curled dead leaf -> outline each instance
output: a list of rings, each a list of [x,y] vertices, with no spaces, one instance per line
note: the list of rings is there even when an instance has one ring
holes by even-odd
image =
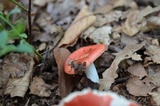
[[[96,18],[89,10],[87,6],[83,7],[82,9],[76,17],[74,21],[73,21],[71,25],[67,30],[65,33],[64,37],[62,38],[58,45],[58,47],[63,47],[61,46],[66,47],[71,46],[75,44],[75,43],[79,37],[81,33],[89,27],[95,22]]]
[[[92,42],[99,44],[100,43],[104,44],[108,46],[110,43],[110,36],[112,28],[111,26],[105,26],[98,28],[90,27],[89,29],[84,32],[84,38],[90,38],[90,39],[94,41]]]
[[[105,89],[106,90],[110,89],[111,84],[114,82],[115,78],[117,78],[118,75],[117,75],[116,71],[118,68],[119,63],[123,60],[126,59],[132,58],[134,60],[141,60],[141,56],[140,55],[135,53],[136,51],[142,48],[145,44],[144,42],[140,44],[130,45],[128,45],[120,52],[116,54],[116,57],[109,68],[103,72],[103,79],[101,80],[100,87],[101,90]]]
[[[122,31],[129,36],[132,36],[138,33],[142,27],[143,25],[142,26],[140,25],[139,25],[145,16],[146,16],[154,12],[156,12],[160,10],[160,6],[158,6],[154,8],[153,8],[149,6],[147,7],[142,10],[134,10],[129,13],[125,22],[122,27]]]
[[[137,77],[133,77],[129,79],[126,86],[128,91],[129,91],[130,94],[137,96],[148,96],[149,92],[151,92],[154,87],[155,89],[155,87],[152,83],[152,81],[146,78],[142,80],[141,80]]]
[[[147,73],[144,67],[143,67],[141,63],[137,63],[133,65],[128,68],[128,72],[135,76],[137,76],[141,79],[146,76],[147,76]]]
[[[22,78],[10,78],[8,83],[7,84],[6,88],[4,93],[6,94],[10,94],[12,98],[13,97],[17,96],[21,97],[24,97],[27,90],[29,86],[30,80],[31,77],[34,64],[34,62],[33,58],[32,58],[29,63],[30,63],[29,68],[28,70]]]
[[[30,94],[32,94],[42,97],[49,97],[51,93],[51,91],[49,91],[53,88],[52,87],[44,82],[42,78],[38,77],[34,77],[32,82],[30,86]]]
[[[160,63],[160,48],[158,46],[152,45],[148,45],[150,46],[146,46],[146,50],[150,56],[154,63]]]
[[[64,64],[67,58],[70,54],[70,53],[67,49],[63,48],[55,48],[54,51],[54,57],[55,57],[58,68],[59,84],[58,82],[59,86],[59,93],[61,97],[64,97],[68,95],[71,91],[73,87],[72,77],[65,73],[64,70]]]

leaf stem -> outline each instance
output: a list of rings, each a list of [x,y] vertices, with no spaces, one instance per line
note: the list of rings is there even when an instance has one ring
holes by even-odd
[[[26,11],[28,11],[28,9],[16,1],[14,0],[9,0],[21,8]]]

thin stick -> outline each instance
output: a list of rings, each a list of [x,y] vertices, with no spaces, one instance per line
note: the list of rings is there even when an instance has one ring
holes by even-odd
[[[28,33],[28,40],[30,44],[32,43],[31,39],[32,37],[31,32],[32,28],[31,23],[31,0],[29,0],[28,15],[28,26],[29,24]]]

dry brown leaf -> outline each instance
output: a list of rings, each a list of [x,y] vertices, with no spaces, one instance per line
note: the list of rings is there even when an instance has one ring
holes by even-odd
[[[23,77],[26,71],[30,65],[30,62],[31,58],[26,54],[10,53],[12,54],[10,54],[6,56],[5,57],[3,61],[4,65],[3,63],[2,69],[10,74],[11,77]]]
[[[13,97],[17,96],[21,97],[24,97],[29,85],[31,76],[32,75],[33,65],[34,67],[34,62],[33,58],[29,57],[32,59],[29,61],[30,64],[28,68],[29,68],[27,72],[25,73],[24,77],[20,78],[10,78],[9,82],[8,82],[5,90],[5,94],[10,94],[12,98]]]
[[[83,7],[83,8],[76,17],[74,21],[73,21],[71,25],[67,30],[65,33],[64,37],[62,38],[58,45],[58,47],[63,47],[61,46],[65,47],[74,45],[74,44],[77,40],[82,32],[84,31],[94,23],[96,19],[96,16],[95,16],[89,11],[87,6]]]
[[[130,7],[133,9],[139,8],[138,7],[135,1],[131,0],[112,0],[113,4],[114,4],[114,8],[117,7],[123,6]]]
[[[157,88],[159,89],[155,92],[150,92],[149,95],[151,95],[154,100],[155,101],[157,106],[160,106],[160,88]]]
[[[106,90],[110,89],[111,84],[114,82],[115,78],[117,78],[118,74],[117,76],[116,70],[118,69],[118,67],[119,64],[122,60],[132,58],[134,60],[141,60],[141,56],[135,53],[136,51],[142,48],[145,44],[144,41],[143,43],[134,45],[128,45],[120,52],[116,54],[116,57],[109,68],[108,69],[104,71],[103,75],[103,79],[101,80],[100,87],[101,90],[105,89]]]
[[[87,30],[84,32],[84,38],[90,38],[90,39],[94,41],[92,42],[99,44],[100,43],[104,44],[108,46],[110,43],[110,36],[112,28],[111,26],[102,26],[104,27],[97,28],[91,27]]]
[[[145,69],[142,65],[141,63],[137,63],[133,65],[128,68],[128,73],[129,71],[132,75],[137,76],[141,79],[146,76],[147,76],[147,73]]]
[[[97,9],[96,9],[94,13],[97,14],[104,14],[109,12],[114,8],[112,3],[107,3],[107,4]]]
[[[158,28],[159,30],[160,24],[160,17],[156,16],[152,16],[147,19],[147,25],[151,28],[149,29]]]
[[[146,78],[142,80],[141,80],[137,77],[131,77],[128,81],[126,85],[127,89],[129,92],[131,94],[135,96],[148,96],[148,93],[151,92],[154,87],[155,89],[155,87],[152,83],[152,81]]]
[[[54,51],[54,57],[55,57],[58,68],[59,81],[58,85],[59,83],[59,93],[61,97],[64,97],[68,95],[71,91],[73,87],[72,76],[68,75],[64,72],[64,64],[67,58],[70,54],[70,53],[67,49],[63,48],[55,48]]]
[[[48,3],[53,1],[55,0],[33,0],[33,4],[39,6],[44,6]]]
[[[153,62],[158,63],[159,65],[160,61],[160,48],[158,46],[152,45],[150,45],[146,47],[146,50],[150,56]]]
[[[1,68],[0,71],[0,96],[4,95],[4,89],[3,89],[8,81],[9,79],[10,73],[6,71],[3,71]]]
[[[123,16],[123,12],[122,11],[114,10],[116,11],[112,11],[107,14],[101,15],[95,15],[97,16],[96,23],[95,21],[94,26],[98,27],[108,24],[112,22],[116,22]]]
[[[32,94],[42,97],[49,97],[51,93],[51,91],[49,90],[53,89],[52,86],[49,85],[44,82],[42,78],[38,77],[34,77],[32,82],[30,86],[30,94]]]
[[[145,16],[146,16],[154,12],[156,12],[160,10],[160,6],[153,8],[152,8],[148,6],[149,7],[147,7],[144,9],[140,11],[138,10],[134,10],[129,13],[125,22],[122,27],[122,31],[126,34],[130,36],[132,36],[139,32],[139,30],[140,30],[142,26],[140,25],[139,24]]]
[[[122,44],[129,45],[130,44],[134,45],[132,44],[137,44],[138,42],[138,40],[134,38],[136,36],[132,37],[128,36],[124,34],[122,34],[120,39]],[[140,37],[139,34],[138,36]]]
[[[45,50],[47,45],[45,44],[47,43],[43,43],[41,44],[40,44],[37,50],[37,51],[41,51]]]
[[[160,66],[158,65],[153,66],[155,67],[151,66],[148,66],[148,70],[147,68],[148,72],[148,78],[151,79],[156,86],[160,86],[160,70],[159,72]]]

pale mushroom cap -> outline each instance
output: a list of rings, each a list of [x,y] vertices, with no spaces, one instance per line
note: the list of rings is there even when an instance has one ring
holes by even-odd
[[[93,91],[89,89],[84,89],[86,90],[71,93],[70,95],[65,98],[60,102],[59,106],[139,106],[138,104],[132,101],[130,101],[126,99],[123,97],[121,97],[115,93],[111,92],[100,91],[94,90]]]

